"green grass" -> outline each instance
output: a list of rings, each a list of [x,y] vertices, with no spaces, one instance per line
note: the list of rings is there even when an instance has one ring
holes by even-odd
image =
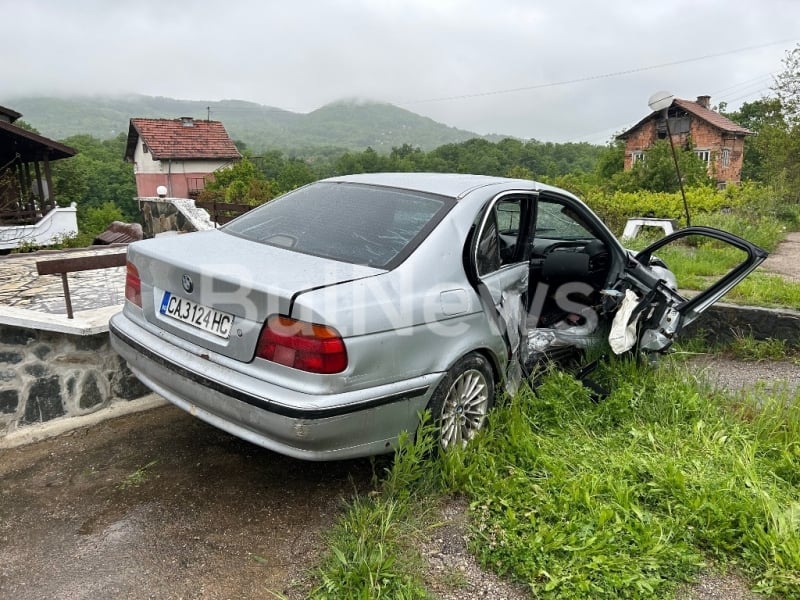
[[[329,533],[327,539],[329,551],[316,575],[319,582],[310,595],[313,600],[365,599],[408,600],[430,597],[425,588],[422,561],[418,548],[418,537],[430,521],[430,508],[436,499],[435,482],[428,459],[433,454],[434,442],[431,428],[424,420],[416,441],[404,433],[392,463],[386,470],[378,492],[356,497],[348,505],[345,515]]]
[[[696,381],[682,365],[669,361],[657,369],[618,359],[601,367],[596,378],[612,390],[608,400],[595,404],[585,388],[568,375],[557,371],[545,375],[534,392],[527,388],[492,412],[487,434],[479,436],[469,447],[429,460],[430,442],[408,443],[388,471],[380,492],[356,499],[330,537],[331,552],[319,573],[314,598],[423,598],[427,596],[416,541],[424,528],[425,510],[440,494],[459,493],[470,498],[471,548],[485,567],[525,583],[535,598],[667,598],[681,584],[692,580],[706,565],[733,566],[747,577],[753,589],[790,598],[800,597],[800,397],[764,397],[763,391],[731,399],[718,394]]]
[[[138,487],[150,477],[150,469],[158,463],[158,460],[153,460],[131,473],[118,485],[119,489],[126,489]]]
[[[756,271],[731,290],[722,300],[736,303],[767,307],[786,307],[796,310],[800,307],[800,284],[787,281],[779,276],[760,271]]]
[[[748,362],[752,362],[790,360],[797,360],[798,354],[796,348],[791,347],[787,341],[782,339],[773,339],[759,340],[755,339],[751,336],[740,335],[735,337],[727,346],[726,350],[731,356],[737,360]]]
[[[608,400],[595,405],[581,385],[562,373],[550,373],[536,392],[526,391],[491,417],[494,435],[484,436],[468,451],[461,474],[452,477],[473,498],[474,550],[484,564],[527,583],[536,598],[663,598],[698,572],[707,560],[738,565],[759,591],[800,596],[800,403],[787,404],[787,398],[745,400],[735,409],[681,372],[616,363],[603,374],[614,390]]]
[[[676,275],[679,288],[685,290],[704,290],[745,259],[745,253],[729,245],[712,241],[705,241],[692,237],[685,243],[671,244],[658,251],[658,255]],[[724,297],[724,301],[755,306],[797,308],[800,304],[800,283],[789,281],[780,276],[757,270],[736,286]],[[777,219],[770,217],[745,217],[734,214],[701,215],[696,224],[706,225],[729,231],[771,252],[785,236],[786,229]],[[642,249],[657,239],[649,236],[642,237],[625,243],[632,249]]]

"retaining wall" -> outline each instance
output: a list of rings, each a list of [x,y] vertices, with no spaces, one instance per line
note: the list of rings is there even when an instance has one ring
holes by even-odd
[[[113,400],[129,401],[150,393],[148,389],[133,376],[127,366],[111,348],[106,326],[87,330],[78,328],[73,332],[46,330],[22,324],[17,325],[1,324],[0,329],[0,438],[24,426],[51,421],[58,418],[81,416],[96,412],[109,406]]]
[[[717,303],[711,307],[681,333],[681,337],[688,336],[699,336],[712,343],[727,343],[737,337],[748,336],[761,340],[770,339],[780,339],[795,347],[800,347],[800,312],[794,310],[736,306],[729,304]]]
[[[183,233],[212,229],[216,226],[210,219],[208,212],[196,207],[193,200],[180,198],[162,198],[158,197],[150,198],[138,198],[141,216],[144,237],[151,238],[161,234],[173,232]]]

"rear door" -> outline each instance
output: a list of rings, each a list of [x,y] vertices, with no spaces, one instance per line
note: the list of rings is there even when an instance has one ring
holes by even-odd
[[[624,277],[637,288],[640,296],[631,318],[641,318],[638,336],[638,348],[650,352],[667,349],[676,335],[684,327],[691,323],[760,265],[768,255],[766,251],[731,233],[708,227],[687,227],[661,239],[631,257]],[[704,277],[702,267],[705,261],[729,265],[728,271],[721,277]],[[698,293],[684,291],[684,287],[694,289],[699,287],[704,290]]]

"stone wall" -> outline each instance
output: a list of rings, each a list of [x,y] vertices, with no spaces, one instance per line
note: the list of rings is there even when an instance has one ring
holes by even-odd
[[[90,335],[72,335],[9,325],[0,325],[0,437],[22,426],[48,421],[61,417],[69,417],[89,414],[108,406],[112,399],[132,400],[148,394],[149,390],[134,377],[127,366],[111,348],[107,332]]]
[[[759,340],[774,339],[784,340],[791,346],[800,347],[800,312],[787,309],[776,309],[752,307],[746,307],[717,303],[706,311],[682,333],[680,337],[699,336],[710,342],[719,343],[729,342],[736,337],[749,336]]]
[[[195,207],[193,200],[180,198],[156,198],[139,198],[143,232],[145,238],[151,238],[168,232],[183,233],[212,229],[216,226],[210,219],[208,214],[205,210]]]

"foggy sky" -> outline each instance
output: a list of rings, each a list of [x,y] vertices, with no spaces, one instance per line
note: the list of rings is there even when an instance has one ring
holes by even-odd
[[[14,97],[33,95],[78,95],[135,93],[198,100],[240,99],[299,112],[309,112],[334,100],[357,98],[389,102],[444,123],[483,134],[497,133],[548,141],[584,141],[602,143],[648,114],[647,100],[654,91],[667,90],[687,100],[708,93],[714,105],[724,100],[731,109],[767,94],[786,52],[800,43],[800,2],[793,0],[583,0],[282,0],[278,1],[98,0],[0,0],[4,26],[0,41],[0,99],[12,109]]]

